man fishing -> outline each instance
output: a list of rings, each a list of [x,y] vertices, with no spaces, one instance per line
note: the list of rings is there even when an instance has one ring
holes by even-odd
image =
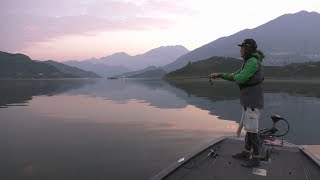
[[[243,59],[243,63],[242,68],[233,73],[212,73],[210,78],[222,78],[226,80],[232,81],[238,84],[240,89],[240,101],[242,108],[242,116],[237,133],[238,138],[243,127],[246,132],[245,139],[245,146],[243,151],[232,155],[233,158],[240,159],[245,161],[242,165],[246,167],[255,167],[260,165],[259,145],[258,128],[261,110],[262,110],[264,105],[263,90],[262,83],[264,78],[261,64],[264,54],[259,50],[257,50],[257,45],[254,39],[245,39],[240,45],[239,43],[241,56]]]

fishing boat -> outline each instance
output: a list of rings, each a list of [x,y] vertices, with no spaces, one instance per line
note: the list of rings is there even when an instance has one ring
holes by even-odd
[[[232,137],[220,137],[204,145],[188,155],[179,159],[168,167],[150,179],[155,180],[234,180],[245,179],[282,180],[286,179],[295,180],[320,180],[320,160],[302,146],[296,145],[280,139],[278,139],[288,133],[289,129],[289,124],[285,119],[279,116],[270,116],[273,122],[273,126],[259,131],[260,142],[260,151],[261,161],[260,166],[252,168],[243,167],[241,160],[232,158],[232,154],[242,151],[244,146],[244,138]],[[277,127],[277,122],[284,122],[288,125],[286,130],[280,133]]]

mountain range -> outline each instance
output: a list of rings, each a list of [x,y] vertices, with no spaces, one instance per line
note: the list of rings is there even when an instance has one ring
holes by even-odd
[[[65,64],[56,62],[52,60],[47,60],[49,61],[40,61],[42,62],[50,65],[55,67],[56,68],[60,71],[69,74],[71,74],[77,77],[84,78],[100,78],[100,76],[95,73],[90,71],[86,71],[78,68],[66,65]]]
[[[40,61],[36,61],[31,59],[27,55],[21,54],[14,54],[0,51],[0,78],[6,78],[4,79],[11,78],[21,79],[30,78],[96,78],[100,77],[97,74],[73,67],[68,66],[63,64],[52,61],[45,61],[47,62]]]
[[[140,54],[135,56],[131,56],[126,53],[122,52],[118,53],[108,56],[97,59],[91,59],[80,61],[70,61],[64,62],[65,64],[76,67],[86,70],[95,72],[100,75],[104,77],[118,75],[122,73],[144,69],[150,66],[162,66],[168,64],[172,62],[182,55],[187,53],[190,51],[184,47],[180,45],[174,46],[164,46],[157,48],[151,50],[143,54]]]
[[[93,63],[87,60],[85,61],[72,61],[62,62],[66,65],[79,68],[84,70],[94,72],[97,74],[102,77],[107,77],[116,75],[120,74],[124,72],[128,72],[131,70],[123,66],[110,66],[100,63]]]
[[[242,66],[242,60],[226,57],[218,57],[214,56],[205,60],[194,62],[190,62],[184,67],[172,72],[166,74],[163,78],[167,80],[178,79],[184,80],[185,79],[195,79],[193,78],[199,79],[203,77],[207,76],[213,72],[230,72],[230,73],[234,72]],[[282,66],[263,66],[264,74],[266,78],[278,79],[280,78],[291,79],[298,78],[302,79],[319,78],[320,76],[320,62],[305,62],[303,63],[293,63],[288,65]]]
[[[164,65],[153,70],[157,75],[160,68],[167,72],[171,72],[176,70],[185,66],[190,62],[194,62],[210,58],[216,56],[237,58],[240,59],[239,47],[237,45],[247,38],[252,38],[256,40],[258,45],[258,49],[262,50],[265,53],[266,57],[263,64],[269,66],[283,66],[292,63],[299,63],[311,61],[320,61],[320,38],[319,34],[320,30],[320,14],[316,12],[301,11],[293,14],[286,14],[252,29],[246,29],[227,37],[222,37],[185,54],[181,56],[171,63]],[[140,76],[137,70],[136,73],[126,73],[128,74],[141,77]],[[152,74],[152,70],[149,70],[148,75]],[[141,73],[146,72],[143,69]]]
[[[85,72],[77,73],[70,71],[70,66],[76,67],[88,71],[92,71],[103,77],[115,76],[138,77],[156,77],[151,74],[163,75],[164,72],[171,72],[181,68],[190,63],[195,62],[213,57],[228,57],[240,59],[239,47],[237,45],[247,38],[254,38],[258,44],[258,49],[260,49],[265,53],[266,57],[263,64],[267,66],[283,66],[292,63],[298,63],[312,61],[320,61],[320,14],[316,12],[301,11],[293,14],[286,14],[252,29],[245,29],[230,36],[220,38],[191,51],[180,45],[174,46],[165,46],[153,49],[143,54],[131,56],[123,52],[118,53],[97,59],[94,58],[81,61],[71,61],[63,62],[66,66],[64,67],[59,64],[55,64],[53,61],[41,62],[32,61],[29,57],[21,54],[10,55],[7,59],[13,59],[12,62],[3,61],[4,53],[0,54],[1,65],[0,70],[0,77],[9,76],[17,77],[30,76],[32,77],[41,74],[44,69],[49,77],[58,77],[63,76],[78,77]],[[25,59],[24,64],[15,60],[17,59]],[[18,62],[17,67],[8,67],[9,64],[13,65]],[[86,74],[86,78],[94,76],[92,73]],[[34,63],[34,66],[28,66]]]
[[[155,66],[150,66],[146,68],[140,70],[127,72],[126,72],[118,75],[112,76],[117,78],[126,77],[132,77],[136,75],[143,74],[148,71],[152,71],[150,72],[155,71],[156,73],[159,68]]]
[[[265,53],[267,59],[263,64],[270,65],[281,65],[296,62],[304,62],[312,60],[320,60],[320,14],[315,12],[300,11],[300,12],[292,14],[286,14],[252,29],[246,29],[227,37],[222,37],[198,48],[184,55],[183,55],[173,62],[162,67],[165,71],[170,72],[185,66],[189,62],[193,62],[209,58],[213,56],[222,56],[240,58],[238,45],[246,38],[252,38],[256,40],[259,48]]]

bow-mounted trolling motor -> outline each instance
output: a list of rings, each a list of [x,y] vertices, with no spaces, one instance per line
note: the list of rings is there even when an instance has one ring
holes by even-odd
[[[267,128],[263,129],[258,132],[258,135],[260,139],[260,154],[265,156],[261,156],[261,160],[264,161],[269,161],[270,151],[270,147],[276,146],[280,146],[282,147],[284,143],[283,140],[277,139],[279,137],[285,136],[289,131],[290,127],[288,121],[282,117],[278,115],[271,115],[271,119],[273,123],[271,128]]]
[[[286,135],[289,131],[290,127],[288,121],[282,117],[278,115],[271,115],[271,118],[273,123],[271,128],[266,128],[259,131],[258,134],[262,140],[268,137],[270,138],[277,137],[281,137]]]

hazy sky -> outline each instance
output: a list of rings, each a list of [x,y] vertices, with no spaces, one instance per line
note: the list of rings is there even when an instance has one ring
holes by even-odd
[[[97,58],[119,52],[126,52],[131,55],[141,54],[151,49],[168,45],[182,45],[191,50],[213,41],[222,36],[228,36],[246,28],[254,28],[283,14],[294,13],[303,10],[320,12],[320,0],[225,0],[221,1],[211,0],[53,0],[1,0],[0,15],[1,32],[0,37],[0,51],[25,53],[33,59],[46,60],[50,59],[59,61],[68,60],[79,60],[93,57]]]

